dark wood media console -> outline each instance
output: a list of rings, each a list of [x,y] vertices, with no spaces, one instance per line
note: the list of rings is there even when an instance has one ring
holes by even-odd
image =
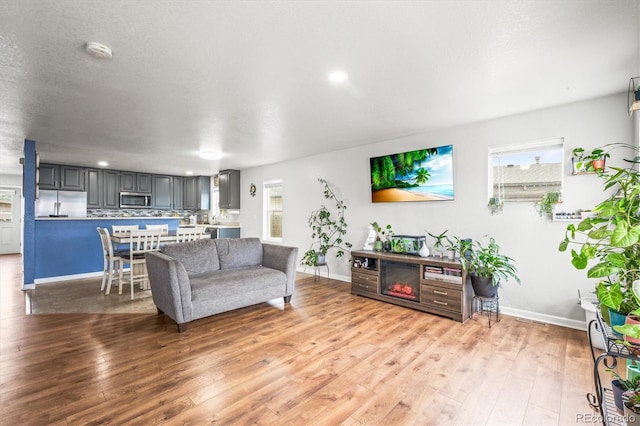
[[[417,256],[371,251],[351,251],[352,265],[351,293],[357,295],[447,317],[460,322],[466,321],[473,314],[472,307],[473,291],[467,274],[458,260],[450,260],[433,257],[422,258]]]

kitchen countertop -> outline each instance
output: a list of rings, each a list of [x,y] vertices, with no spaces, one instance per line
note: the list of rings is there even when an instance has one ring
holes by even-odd
[[[182,217],[171,217],[173,216],[161,217],[152,216],[146,217],[135,216],[123,217],[49,217],[43,216],[45,217],[36,217],[35,220],[51,220],[55,221],[68,220],[128,220],[169,220],[167,219],[176,220],[182,220]]]

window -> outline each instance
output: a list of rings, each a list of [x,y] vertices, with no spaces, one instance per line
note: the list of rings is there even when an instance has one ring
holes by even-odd
[[[10,190],[0,190],[0,222],[13,222],[13,197],[16,191]]]
[[[264,241],[282,242],[282,180],[273,180],[264,182],[264,210],[265,214],[264,221]]]
[[[489,198],[496,197],[505,202],[520,201],[537,201],[547,192],[562,192],[563,178],[563,142],[563,138],[554,139],[522,145],[489,149]]]

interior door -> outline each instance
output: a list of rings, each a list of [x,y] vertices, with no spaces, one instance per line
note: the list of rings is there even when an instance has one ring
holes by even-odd
[[[0,187],[0,254],[20,253],[21,245],[21,208],[20,191],[13,188],[6,188]]]

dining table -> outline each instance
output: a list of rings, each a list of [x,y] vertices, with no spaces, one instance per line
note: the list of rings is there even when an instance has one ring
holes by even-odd
[[[131,241],[131,233],[125,232],[121,233],[111,234],[111,239],[112,243],[117,244],[129,244]],[[167,232],[163,232],[160,237],[160,243],[169,243],[177,241],[177,230],[170,230]],[[200,239],[211,238],[211,235],[208,233],[204,233],[200,235]]]

